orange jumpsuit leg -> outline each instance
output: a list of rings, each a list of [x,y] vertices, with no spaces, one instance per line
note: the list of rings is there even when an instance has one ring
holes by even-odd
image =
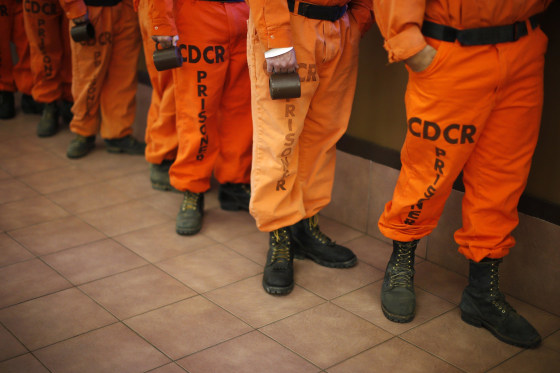
[[[257,37],[254,25],[250,22],[248,51],[251,82],[254,137],[252,175],[251,181],[252,191],[250,210],[260,230],[269,231],[294,224],[303,219],[313,216],[330,202],[335,166],[336,143],[346,130],[351,110],[357,76],[359,28],[353,19],[346,14],[336,22],[322,21],[291,15],[292,34],[302,87],[300,99],[272,100],[270,96],[264,58],[264,51]]]
[[[29,44],[25,32],[23,16],[23,9],[21,4],[13,1],[14,9],[14,14],[12,30],[12,36],[11,40],[14,42],[19,60],[17,64],[14,66],[13,71],[14,79],[16,84],[17,90],[30,96],[32,92],[33,80],[30,64],[30,57]]]
[[[175,18],[179,34],[179,44],[186,44],[190,47],[185,53],[189,59],[181,67],[173,71],[176,90],[177,126],[179,145],[177,158],[170,169],[170,182],[176,189],[200,193],[207,191],[210,187],[210,179],[215,166],[217,179],[222,183],[229,182],[249,183],[250,154],[252,131],[251,117],[242,113],[250,113],[248,82],[249,78],[247,67],[240,63],[241,44],[246,44],[246,21],[248,17],[248,6],[244,3],[225,3],[210,1],[200,1],[192,3],[188,2],[178,10]],[[220,112],[221,108],[231,108],[232,105],[242,105],[233,110]],[[230,102],[224,103],[227,98]],[[216,165],[217,160],[221,166]],[[232,175],[233,179],[227,180]]]
[[[408,121],[408,133],[401,153],[402,167],[392,200],[387,204],[379,222],[380,231],[389,238],[399,241],[409,241],[427,236],[436,226],[455,179],[464,168],[465,193],[463,208],[464,227],[456,233],[456,240],[461,245],[460,250],[467,258],[478,261],[487,256],[497,258],[505,255],[514,242],[510,235],[517,222],[516,206],[527,177],[528,169],[536,142],[542,102],[542,65],[544,50],[542,39],[546,37],[538,30],[514,43],[464,47],[456,43],[428,41],[439,50],[430,66],[419,74],[409,70],[409,82],[405,98]],[[512,91],[521,88],[522,99]],[[527,56],[515,61],[516,54]],[[504,144],[513,138],[521,138],[509,144]],[[531,65],[530,72],[524,65]],[[527,47],[536,43],[539,47]],[[513,110],[516,105],[524,107]]]
[[[109,7],[88,7],[89,16],[96,32],[96,40],[78,43],[72,41],[73,87],[74,104],[72,108],[74,116],[70,125],[72,132],[84,136],[91,136],[96,134],[101,122],[101,138],[108,139],[120,138],[132,133],[132,128],[135,112],[135,97],[137,84],[136,75],[136,69],[140,46],[137,17],[134,11],[131,0],[125,0],[115,6]]]
[[[38,102],[49,103],[59,99],[72,100],[71,91],[71,77],[68,22],[58,2],[50,0],[25,0],[23,4],[25,30],[30,44],[31,69],[33,76],[32,96]]]
[[[151,29],[151,20],[149,14],[149,0],[140,0],[138,10],[139,23],[143,42],[146,64],[152,87],[151,105],[148,112],[145,138],[146,142],[145,157],[147,161],[153,164],[160,164],[164,160],[174,160],[176,156],[178,144],[175,119],[176,115],[175,108],[175,98],[172,71],[157,71],[153,63],[152,55],[155,49],[155,43],[151,38],[152,34]]]

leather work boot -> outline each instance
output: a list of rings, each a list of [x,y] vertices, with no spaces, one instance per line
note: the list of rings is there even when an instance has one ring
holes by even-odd
[[[169,173],[170,166],[173,164],[174,160],[164,160],[159,164],[150,164],[150,178],[151,184],[153,189],[165,191],[169,191],[180,192],[170,184]]]
[[[179,212],[176,219],[176,232],[180,235],[193,235],[201,231],[204,206],[204,194],[187,191],[184,192],[184,198]]]
[[[471,325],[488,329],[493,335],[503,342],[523,348],[535,348],[541,343],[541,337],[532,325],[522,316],[518,314],[515,310],[505,299],[504,295],[499,288],[499,265],[502,260],[486,258],[478,263],[470,260],[469,283],[462,295],[460,306],[462,320]]]
[[[16,111],[15,113],[14,93],[7,91],[0,91],[0,119],[10,119],[15,117]]]
[[[54,135],[58,132],[58,128],[59,110],[56,101],[54,102],[44,104],[41,118],[38,124],[37,129],[37,137],[49,137]]]
[[[63,121],[65,125],[69,125],[73,117],[73,113],[72,113],[71,109],[73,105],[73,102],[65,100],[62,100],[61,103],[60,107],[61,111],[61,116]]]
[[[284,295],[289,293],[293,290],[294,284],[293,262],[294,254],[292,247],[290,230],[286,227],[270,232],[269,250],[267,256],[267,260],[264,269],[262,284],[266,292],[273,295]]]
[[[121,138],[113,139],[105,139],[106,146],[106,150],[110,153],[125,153],[133,155],[144,155],[146,144],[137,140],[133,137],[130,134]]]
[[[67,157],[73,159],[81,158],[89,153],[95,146],[95,139],[96,139],[95,135],[90,136],[86,137],[85,136],[77,135],[70,143],[67,149]]]
[[[357,263],[357,259],[354,253],[349,249],[343,246],[337,244],[324,234],[320,230],[318,223],[318,215],[302,220],[301,221],[289,227],[294,245],[294,254],[297,259],[303,259],[307,257],[320,265],[333,268],[348,268],[353,266]]]
[[[414,318],[415,312],[415,295],[413,281],[415,272],[414,268],[415,250],[419,240],[415,240],[410,242],[393,241],[393,252],[387,266],[381,292],[381,298],[382,310],[386,318],[394,322],[404,323],[409,322]]]
[[[249,211],[249,203],[251,194],[250,185],[248,184],[242,184],[226,183],[224,184],[220,184],[218,197],[220,205],[223,210],[233,211],[242,210]]]
[[[44,106],[43,104],[38,102],[33,99],[31,95],[23,94],[22,93],[21,102],[21,109],[23,113],[28,114],[42,114]]]

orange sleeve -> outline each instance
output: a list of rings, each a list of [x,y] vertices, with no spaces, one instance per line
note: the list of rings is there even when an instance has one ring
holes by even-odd
[[[85,15],[87,12],[87,6],[83,0],[59,0],[59,2],[64,11],[67,18],[71,20]]]
[[[250,16],[258,34],[259,40],[265,49],[292,47],[293,45],[290,22],[290,16],[287,1],[283,0],[246,0],[250,8]]]
[[[404,60],[414,55],[423,49],[427,44],[421,30],[425,12],[426,0],[374,0],[374,11],[377,24],[385,40],[384,47],[388,52],[389,62],[396,62]]]
[[[356,20],[360,28],[362,36],[368,31],[371,26],[373,22],[373,0],[351,0],[349,4],[349,11]]]
[[[149,14],[152,26],[152,34],[159,36],[173,36],[178,35],[178,33],[175,22],[173,9],[174,7],[174,0],[149,0]],[[183,0],[176,0],[179,1]]]

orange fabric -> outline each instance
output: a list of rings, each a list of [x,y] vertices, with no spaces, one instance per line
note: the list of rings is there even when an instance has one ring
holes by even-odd
[[[82,136],[95,135],[100,127],[101,137],[105,139],[121,138],[132,133],[132,125],[135,117],[136,105],[135,97],[137,88],[137,63],[140,51],[140,38],[137,15],[133,8],[132,0],[125,0],[112,7],[88,7],[89,18],[95,29],[96,40],[78,43],[71,41],[73,72],[74,78],[72,88],[74,103],[72,110],[74,115],[70,125],[71,131]]]
[[[294,45],[294,39],[297,37],[292,34],[291,18],[287,2],[283,0],[246,0],[251,9],[251,18],[254,24],[260,42],[265,51],[269,49],[276,48],[290,47]],[[342,6],[348,4],[349,8],[359,25],[362,35],[368,30],[371,25],[371,18],[372,0],[312,0],[305,2],[323,6]],[[300,2],[296,1],[295,10]]]
[[[291,35],[298,63],[301,86],[301,97],[297,99],[271,100],[264,54],[266,48],[260,40],[261,36],[252,17],[249,23],[248,60],[251,78],[252,107],[254,126],[253,162],[251,180],[252,193],[250,211],[261,231],[270,231],[293,224],[304,218],[313,216],[330,202],[335,168],[336,143],[346,130],[351,110],[357,76],[358,46],[361,35],[360,26],[351,12],[335,22],[315,20],[292,14],[290,24]]]
[[[538,135],[543,99],[543,69],[547,38],[539,28],[515,42],[490,45],[464,47],[457,43],[439,42],[427,39],[438,51],[433,61],[426,70],[416,74],[409,69],[409,81],[405,98],[408,122],[408,131],[401,154],[402,168],[392,200],[387,204],[379,222],[380,231],[391,240],[410,241],[428,235],[436,226],[455,179],[462,170],[465,189],[462,208],[463,226],[454,235],[460,252],[469,259],[480,261],[485,257],[500,258],[508,254],[515,241],[511,233],[518,223],[517,204],[525,187]]]
[[[3,35],[0,39],[0,90],[13,92],[17,90],[26,94],[31,94],[32,84],[32,77],[30,67],[29,45],[25,33],[23,19],[22,4],[14,0],[0,0],[0,35]],[[10,41],[15,44],[18,61],[16,65],[13,65]]]
[[[152,34],[148,0],[141,0],[138,5],[138,15],[141,34],[143,42],[146,64],[152,87],[152,93],[150,106],[147,117],[147,122],[145,136],[146,146],[145,153],[145,157],[147,161],[153,164],[159,164],[164,160],[174,160],[176,157],[178,142],[176,128],[175,96],[174,92],[173,75],[172,70],[158,72],[153,63],[152,55],[155,50],[155,44],[151,37]]]
[[[32,94],[35,101],[45,103],[51,102],[61,99],[72,101],[71,87],[72,75],[68,26],[68,22],[58,2],[53,0],[33,0],[23,2],[25,31],[29,42],[31,63],[31,69],[33,76],[33,83]]]
[[[407,59],[426,47],[426,42],[420,31],[424,19],[459,29],[466,29],[510,24],[527,19],[531,16],[545,10],[552,0],[434,0],[430,1],[422,0],[374,0],[375,17],[380,30],[385,39],[384,46],[389,53],[389,62],[395,62]]]
[[[173,77],[176,91],[177,129],[179,144],[177,157],[170,170],[170,182],[177,190],[187,190],[198,193],[207,191],[210,187],[210,180],[213,172],[216,179],[221,183],[250,183],[252,128],[250,101],[250,86],[247,65],[246,44],[248,8],[244,2],[224,3],[213,1],[200,1],[184,0],[176,9],[175,22],[179,37],[178,44],[189,45],[184,54],[187,58],[182,67],[173,69]],[[165,6],[164,2],[154,1],[155,6]]]

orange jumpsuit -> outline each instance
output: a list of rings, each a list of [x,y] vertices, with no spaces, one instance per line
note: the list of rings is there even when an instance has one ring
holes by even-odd
[[[30,66],[29,44],[26,37],[24,28],[22,6],[21,1],[13,0],[0,0],[0,35],[3,35],[0,41],[0,91],[7,91],[12,92],[19,91],[25,94],[31,95],[32,85],[32,78]],[[10,41],[14,42],[18,58],[18,63],[13,66]]]
[[[174,160],[176,157],[178,144],[175,119],[176,115],[175,108],[175,100],[173,80],[173,74],[171,70],[163,71],[157,71],[153,63],[152,55],[155,49],[155,44],[151,37],[153,35],[152,31],[149,0],[135,0],[135,8],[137,9],[140,29],[142,38],[147,69],[152,87],[152,93],[150,106],[147,117],[147,122],[145,134],[146,147],[145,152],[145,157],[147,161],[153,164],[161,164],[163,160]]]
[[[424,20],[460,29],[467,29],[514,24],[544,10],[550,1],[538,0],[521,1],[451,0],[426,1],[416,0],[374,0],[376,20],[385,40],[390,62],[400,61],[417,53],[428,43],[438,50],[429,67],[419,73],[409,69],[409,80],[405,97],[408,131],[401,154],[402,168],[392,200],[387,204],[379,222],[380,231],[389,238],[399,241],[409,241],[426,236],[435,228],[454,181],[462,170],[465,189],[462,206],[463,226],[454,235],[463,256],[478,262],[486,257],[502,258],[515,243],[511,233],[518,223],[517,204],[525,187],[538,135],[543,99],[543,70],[547,39],[543,32],[525,21],[529,33],[516,41],[494,44],[463,46],[458,41],[448,42],[424,37],[420,31]]]
[[[250,101],[250,86],[247,66],[246,47],[248,8],[244,2],[224,2],[216,1],[176,0],[174,8],[172,0],[153,0],[152,21],[155,35],[170,36],[179,35],[178,45],[186,45],[183,55],[187,58],[182,67],[173,69],[173,76],[176,93],[177,127],[179,146],[177,157],[170,169],[170,182],[177,190],[201,193],[209,190],[212,173],[220,183],[250,183],[252,128]]]
[[[335,145],[346,130],[351,111],[357,76],[358,46],[360,38],[372,24],[371,1],[363,0],[313,1],[314,4],[326,6],[349,6],[348,11],[336,21],[318,20],[290,13],[286,0],[269,1],[263,0],[248,0],[251,11],[248,36],[248,60],[251,77],[252,106],[254,126],[254,138],[250,211],[261,231],[270,231],[291,225],[316,214],[330,202],[335,168]],[[273,48],[291,47],[295,50],[301,84],[301,97],[296,99],[271,100],[264,52]]]
[[[57,0],[23,0],[25,30],[30,46],[31,69],[33,77],[32,95],[35,101],[43,103],[49,103],[61,99],[72,102],[72,96],[71,91],[72,75],[68,26],[68,22]]]
[[[78,18],[88,12],[90,21],[95,29],[95,38],[86,42],[71,42],[73,71],[72,93],[75,101],[72,110],[74,115],[70,125],[71,131],[79,135],[86,136],[96,135],[99,127],[102,139],[117,139],[131,134],[136,108],[135,98],[137,87],[137,63],[140,51],[140,35],[138,27],[138,19],[131,0],[124,0],[113,6],[86,6],[83,0],[61,0],[68,19]]]

